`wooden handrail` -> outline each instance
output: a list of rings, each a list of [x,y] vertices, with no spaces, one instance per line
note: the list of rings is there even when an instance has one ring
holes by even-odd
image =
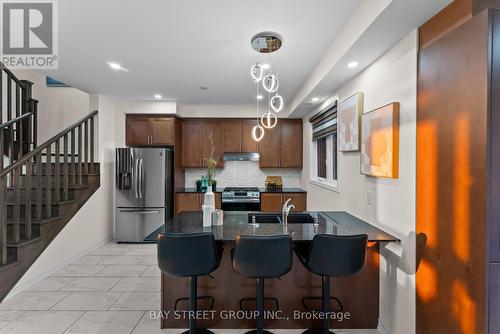
[[[20,159],[14,163],[10,165],[0,172],[0,178],[8,174],[17,168],[21,167],[29,161],[34,157],[41,154],[44,149],[52,145],[56,141],[60,139],[82,124],[87,120],[91,119],[98,114],[98,111],[96,110],[87,115],[64,130],[51,138],[44,143],[40,145],[34,150],[30,152],[25,155]]]
[[[33,112],[28,112],[30,113],[27,113],[15,118],[1,124],[0,125],[0,130],[7,127],[11,126],[11,125],[16,123],[20,121],[33,115]]]
[[[6,72],[9,77],[13,80],[19,85],[25,87],[25,84],[14,75],[1,61],[0,63],[0,69]]]

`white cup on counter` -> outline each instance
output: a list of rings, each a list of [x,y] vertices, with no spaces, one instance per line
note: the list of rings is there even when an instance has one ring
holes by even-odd
[[[223,210],[219,209],[217,209],[213,211],[212,216],[212,225],[215,226],[222,226],[223,224],[224,217]]]

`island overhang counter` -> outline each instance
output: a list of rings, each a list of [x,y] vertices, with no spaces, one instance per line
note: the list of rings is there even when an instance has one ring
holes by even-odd
[[[341,300],[342,308],[332,299],[330,321],[331,328],[377,328],[379,315],[379,287],[380,243],[399,242],[398,238],[346,212],[308,212],[316,219],[315,223],[304,224],[290,223],[285,225],[277,223],[265,224],[252,224],[248,222],[248,215],[252,212],[224,212],[224,224],[220,226],[202,227],[202,212],[184,212],[166,221],[164,226],[154,233],[187,233],[212,232],[217,242],[225,248],[220,267],[209,276],[198,277],[198,296],[214,296],[215,302],[211,310],[208,299],[198,299],[198,323],[201,328],[253,328],[255,324],[254,314],[255,302],[249,299],[255,298],[256,280],[243,278],[232,270],[231,251],[238,235],[252,235],[259,236],[287,234],[291,235],[294,243],[306,243],[312,241],[315,234],[349,235],[367,234],[369,242],[366,265],[363,271],[349,278],[331,279],[331,296]],[[278,299],[279,309],[273,299],[266,299],[265,306],[269,312],[265,321],[265,328],[308,328],[320,326],[321,319],[317,319],[321,304],[321,300],[308,300],[304,306],[301,298],[308,296],[321,297],[321,277],[313,274],[306,270],[294,254],[293,268],[288,274],[278,279],[265,281],[265,296]],[[185,298],[189,295],[189,279],[161,274],[161,311],[157,314],[161,319],[161,328],[187,328],[189,303]]]

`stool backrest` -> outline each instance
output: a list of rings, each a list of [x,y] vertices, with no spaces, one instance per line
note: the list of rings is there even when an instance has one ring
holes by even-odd
[[[170,275],[182,277],[198,276],[208,274],[217,268],[219,263],[215,239],[212,233],[195,233],[193,234],[160,234],[158,238],[158,264],[161,271]]]
[[[368,236],[366,235],[339,236],[323,234],[316,234],[312,243],[306,265],[311,272],[319,275],[333,277],[342,277],[354,274],[360,271],[364,266],[366,261],[367,245]]]
[[[292,264],[292,239],[290,235],[270,236],[246,236],[242,235],[237,237],[233,260],[233,266],[234,270],[243,276],[250,278],[275,278],[283,275],[290,271]]]

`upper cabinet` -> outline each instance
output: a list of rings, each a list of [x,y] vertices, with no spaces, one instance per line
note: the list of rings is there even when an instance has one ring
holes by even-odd
[[[181,159],[182,167],[187,168],[199,168],[203,166],[202,155],[203,157],[203,130],[202,121],[196,120],[183,120],[181,126]]]
[[[252,129],[255,124],[255,120],[224,120],[224,152],[231,153],[247,153],[258,152],[258,143],[253,140],[251,136]]]
[[[260,159],[259,163],[261,168],[302,168],[303,136],[302,120],[290,119],[280,119],[277,126],[270,130],[266,129],[265,134],[259,145]]]
[[[165,146],[174,144],[174,123],[175,121],[173,117],[163,117],[144,115],[133,115],[131,114],[126,116],[126,146]]]
[[[210,155],[211,147],[209,138],[212,133],[215,150],[214,155],[218,161],[217,168],[223,168],[223,153],[243,153],[260,152],[260,157],[259,167],[264,168],[302,168],[302,121],[295,119],[280,119],[277,126],[271,130],[266,129],[264,137],[260,143],[255,142],[251,136],[252,129],[255,125],[256,120],[220,119],[183,119],[181,127],[182,168],[207,168],[206,158]]]
[[[203,120],[187,119],[182,121],[181,132],[182,167],[187,168],[207,168],[207,158],[211,155],[212,146],[210,140],[210,135],[212,137],[215,148],[214,156],[217,160],[217,168],[223,168],[223,122],[216,120]]]
[[[212,150],[212,143],[213,141],[214,149],[214,157],[217,161],[217,168],[223,168],[223,161],[224,147],[223,149],[224,124],[219,120],[206,120],[202,122],[202,133],[203,149],[202,166],[207,168],[207,159],[210,155]],[[210,137],[212,137],[212,141],[210,141]]]

